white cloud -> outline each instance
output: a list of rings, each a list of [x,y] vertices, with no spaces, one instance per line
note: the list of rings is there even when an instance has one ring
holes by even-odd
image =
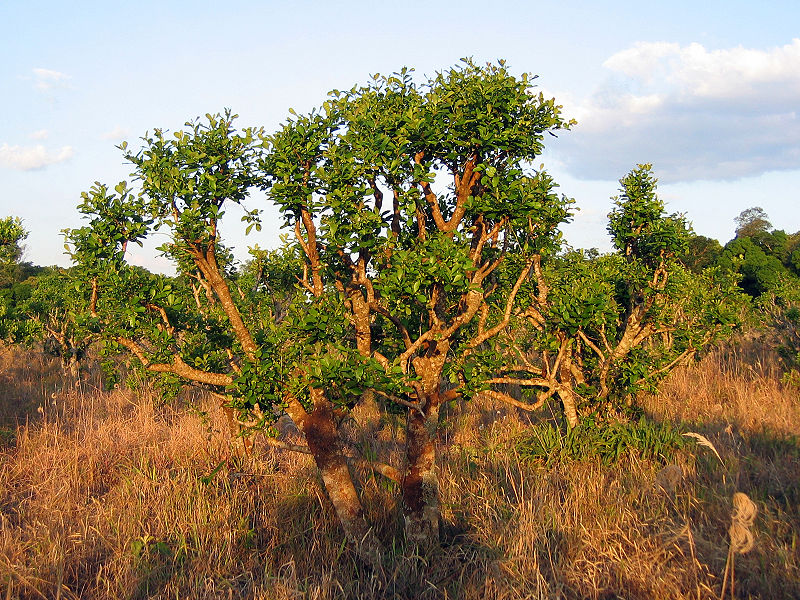
[[[48,130],[44,129],[30,133],[29,137],[32,139],[37,140],[42,140],[46,139],[50,135],[49,134]]]
[[[105,140],[118,141],[128,136],[130,132],[129,129],[117,125],[111,130],[103,134],[102,134],[101,138]]]
[[[69,160],[74,154],[74,149],[70,146],[65,146],[58,150],[54,151],[47,150],[44,146],[40,145],[24,147],[18,146],[11,146],[5,143],[0,146],[0,167],[8,168],[18,170],[32,170],[41,169],[47,166]]]
[[[71,76],[57,71],[41,68],[34,68],[33,70],[35,86],[37,90],[45,92],[57,87],[65,87]]]
[[[684,181],[702,179],[733,179],[774,170],[800,169],[800,121],[796,112],[800,102],[800,39],[794,39],[790,44],[766,50],[749,49],[741,47],[711,51],[696,43],[685,46],[667,42],[639,43],[610,57],[603,64],[611,73],[607,81],[587,101],[566,104],[564,112],[580,121],[571,133],[562,136],[554,148],[575,176],[591,179],[618,179],[638,162],[653,162],[662,181]]]

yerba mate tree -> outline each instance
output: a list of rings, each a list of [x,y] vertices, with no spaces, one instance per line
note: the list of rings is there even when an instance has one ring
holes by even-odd
[[[294,337],[290,369],[260,368],[260,380],[272,378],[273,394],[289,385],[302,407],[289,412],[300,424],[314,414],[331,434],[323,440],[306,439],[317,455],[319,443],[334,444],[337,419],[370,390],[387,410],[406,412],[405,461],[396,475],[401,487],[407,542],[423,549],[437,542],[440,511],[436,461],[436,438],[440,407],[446,402],[470,397],[486,376],[476,350],[508,327],[520,289],[545,256],[558,249],[558,226],[569,218],[568,201],[554,192],[555,185],[547,173],[529,168],[542,151],[544,135],[569,126],[554,101],[532,92],[529,76],[513,77],[503,64],[480,67],[467,62],[417,85],[407,70],[390,77],[375,77],[369,85],[333,93],[318,111],[291,117],[277,133],[269,137],[269,152],[263,162],[269,197],[277,203],[305,258],[300,282],[308,297],[300,332]],[[362,514],[354,496],[352,514]]]
[[[317,463],[328,493],[349,539],[364,558],[374,563],[381,549],[377,539],[364,520],[335,426],[325,412],[301,404],[287,377],[283,379],[284,352],[292,353],[292,328],[302,328],[304,299],[298,298],[297,320],[280,329],[265,315],[258,298],[239,289],[225,265],[229,257],[219,238],[218,225],[228,205],[241,203],[261,180],[256,162],[262,143],[260,131],[249,129],[239,132],[232,126],[235,116],[228,112],[187,123],[185,129],[170,135],[160,128],[144,136],[142,149],[130,151],[125,143],[121,148],[135,168],[134,176],[142,188],[133,193],[127,183],[120,183],[113,192],[98,183],[85,195],[79,208],[90,221],[88,226],[67,233],[72,256],[85,274],[85,287],[91,298],[89,311],[101,321],[107,352],[126,350],[147,372],[207,388],[223,400],[228,413],[255,427],[267,427],[283,410],[289,413],[305,436]],[[130,242],[138,242],[158,227],[168,229],[171,240],[160,249],[173,260],[179,273],[177,279],[154,275],[125,263],[125,252]],[[270,387],[260,376],[266,371],[284,383]],[[257,228],[256,212],[247,212],[244,218]]]
[[[498,395],[497,386],[515,384],[533,393],[527,409],[537,409],[553,396],[560,400],[568,426],[577,426],[582,415],[603,419],[616,415],[619,409],[631,404],[638,390],[653,390],[656,383],[674,368],[692,359],[703,349],[727,334],[739,323],[743,298],[736,287],[736,278],[715,267],[698,274],[690,272],[677,259],[685,249],[690,231],[682,215],[665,213],[663,202],[656,196],[656,180],[649,165],[640,165],[621,180],[621,192],[609,217],[609,229],[616,252],[593,257],[579,251],[552,258],[520,292],[526,307],[519,314],[515,339],[498,338],[494,350],[509,361],[497,370],[502,375],[486,381],[497,385],[485,393]]]

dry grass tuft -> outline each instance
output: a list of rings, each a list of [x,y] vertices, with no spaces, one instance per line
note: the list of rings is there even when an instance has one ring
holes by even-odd
[[[719,598],[729,545],[730,499],[734,491],[748,494],[759,510],[750,528],[756,541],[750,553],[736,557],[736,591],[739,597],[800,597],[800,487],[800,445],[788,433],[800,430],[797,393],[780,385],[769,367],[744,367],[731,358],[709,357],[700,365],[673,375],[661,396],[647,400],[649,411],[661,419],[684,420],[719,451],[722,463],[705,450],[683,451],[669,467],[629,455],[613,468],[594,460],[561,463],[549,469],[518,458],[515,447],[531,416],[484,400],[444,413],[440,450],[444,540],[440,553],[425,560],[404,558],[401,546],[387,559],[385,580],[376,579],[348,552],[308,457],[285,454],[257,443],[252,456],[241,456],[227,438],[225,423],[213,404],[198,397],[163,407],[150,391],[101,391],[92,379],[76,387],[62,382],[43,358],[5,354],[6,365],[33,365],[28,372],[8,370],[0,385],[0,393],[17,403],[3,413],[15,429],[0,457],[0,591],[11,598],[256,598],[260,599],[397,598],[509,599],[514,598]],[[361,451],[399,465],[403,445],[397,438],[400,422],[365,405],[349,425]],[[367,472],[358,472],[366,508],[382,539],[389,541],[400,533],[394,485]],[[770,408],[757,405],[769,398]]]

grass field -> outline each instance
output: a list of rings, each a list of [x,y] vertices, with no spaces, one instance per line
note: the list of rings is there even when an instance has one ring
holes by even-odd
[[[426,559],[407,558],[396,541],[401,530],[393,485],[366,472],[358,473],[366,508],[391,552],[382,574],[366,570],[348,550],[308,457],[272,449],[257,439],[252,454],[246,457],[231,441],[219,409],[199,394],[165,407],[147,387],[103,392],[94,376],[76,386],[62,379],[56,366],[39,353],[4,349],[0,366],[0,597],[13,598],[471,598],[718,599],[728,556],[733,493],[745,492],[757,505],[752,551],[734,556],[736,598],[800,598],[800,390],[780,384],[780,370],[771,351],[751,339],[709,356],[700,363],[672,374],[658,396],[641,398],[652,420],[702,435],[718,453],[691,440],[669,456],[646,459],[633,450],[610,465],[596,457],[547,463],[527,458],[524,439],[549,413],[531,416],[481,399],[444,414],[440,450],[443,532],[442,549]],[[391,461],[401,460],[396,422],[384,421],[369,407],[360,409],[349,426],[362,445]]]

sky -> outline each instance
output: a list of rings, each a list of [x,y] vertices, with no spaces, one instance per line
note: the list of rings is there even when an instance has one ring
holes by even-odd
[[[735,217],[747,207],[762,206],[774,226],[792,233],[800,229],[800,3],[795,0],[763,2],[724,0],[653,2],[610,0],[604,2],[552,1],[369,2],[349,1],[155,1],[119,2],[0,0],[0,216],[20,216],[29,232],[24,259],[40,265],[69,265],[60,230],[82,225],[75,205],[96,180],[113,186],[131,173],[116,145],[126,139],[135,149],[141,136],[155,128],[178,130],[188,119],[232,108],[241,126],[263,126],[271,131],[288,116],[288,108],[306,112],[324,102],[328,91],[365,83],[372,73],[392,73],[407,65],[423,77],[448,68],[467,56],[480,63],[505,58],[513,72],[537,74],[539,90],[556,99],[579,124],[549,140],[541,161],[580,210],[565,228],[566,240],[574,247],[611,249],[604,225],[621,177],[639,163],[652,163],[668,211],[685,213],[697,233],[725,242],[734,236]],[[277,212],[261,197],[251,198],[248,208],[263,208],[264,229],[244,238],[234,209],[222,232],[244,260],[247,246],[277,247],[280,232]],[[130,261],[155,270],[170,270],[154,255],[159,236],[149,247],[131,249]]]

